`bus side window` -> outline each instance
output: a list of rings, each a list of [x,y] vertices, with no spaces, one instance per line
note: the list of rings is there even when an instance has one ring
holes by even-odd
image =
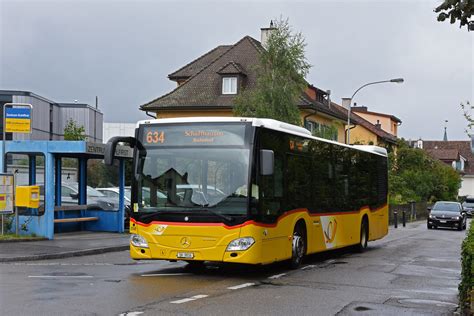
[[[261,185],[259,191],[260,196],[259,199],[259,208],[262,215],[265,221],[269,221],[271,222],[275,221],[282,212],[283,184],[283,162],[281,156],[274,156],[274,174],[270,176],[260,176],[260,181]]]
[[[284,157],[285,153],[284,149],[286,144],[286,137],[281,133],[268,130],[261,130],[260,147],[262,149],[274,150],[274,171],[273,175],[267,176],[257,175],[258,180],[259,196],[258,203],[259,217],[265,222],[275,222],[279,216],[283,213],[284,195],[284,185],[285,181],[283,167],[284,169]]]

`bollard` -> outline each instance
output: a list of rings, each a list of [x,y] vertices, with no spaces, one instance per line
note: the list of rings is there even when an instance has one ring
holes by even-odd
[[[402,212],[402,223],[403,227],[406,227],[406,212],[404,209]]]
[[[398,226],[398,215],[397,211],[395,211],[393,212],[394,220],[394,228],[397,228]]]

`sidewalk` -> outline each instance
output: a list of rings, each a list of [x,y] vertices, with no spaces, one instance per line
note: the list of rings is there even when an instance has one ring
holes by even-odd
[[[121,251],[129,249],[129,233],[118,234],[118,233],[75,232],[73,233],[67,233],[55,234],[55,240],[24,241],[22,242],[0,242],[0,262],[27,261],[53,259],[98,254],[108,252]]]

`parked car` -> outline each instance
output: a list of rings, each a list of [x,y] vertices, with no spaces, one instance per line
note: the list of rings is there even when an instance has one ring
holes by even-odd
[[[461,204],[457,202],[443,201],[437,201],[433,207],[430,211],[427,221],[427,228],[429,229],[441,227],[447,227],[456,228],[460,230],[466,229],[467,216]]]
[[[88,209],[95,210],[118,210],[118,204],[100,192],[89,186],[87,186],[87,201]],[[78,187],[78,183],[74,182],[70,182],[66,183],[62,183],[61,188],[61,205],[78,205],[79,192]],[[44,184],[38,184],[40,188],[40,195],[44,196]]]
[[[464,201],[462,205],[468,217],[472,217],[472,213],[474,212],[474,196],[467,196],[465,201]]]
[[[106,188],[96,188],[96,190],[100,192],[109,198],[117,202],[118,204],[119,194],[119,188],[117,187],[110,187]],[[128,186],[124,188],[124,198],[126,206],[131,204],[131,187]],[[150,198],[150,192],[149,188],[143,188],[144,201],[145,200],[149,200]],[[167,197],[165,193],[161,191],[157,191],[157,196],[159,199],[163,199]]]

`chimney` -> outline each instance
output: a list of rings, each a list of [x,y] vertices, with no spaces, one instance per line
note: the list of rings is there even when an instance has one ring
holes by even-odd
[[[351,98],[342,98],[342,107],[347,108],[345,109],[349,109],[349,108],[351,105]]]
[[[327,90],[326,93],[327,91],[327,95],[328,107],[331,108],[331,90]]]
[[[261,28],[261,43],[264,48],[266,48],[268,39],[269,38],[272,31],[276,29],[273,24],[273,23],[272,19],[270,22],[270,26],[267,28]]]
[[[375,126],[377,129],[381,129],[381,125],[379,120],[377,120],[377,124],[376,122]]]

